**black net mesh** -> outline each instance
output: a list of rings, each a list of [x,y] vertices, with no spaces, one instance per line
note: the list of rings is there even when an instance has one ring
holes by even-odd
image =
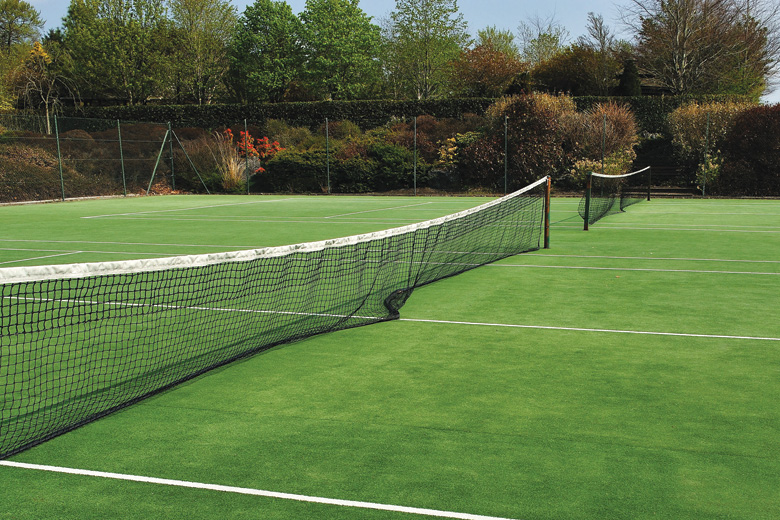
[[[593,174],[589,202],[587,192],[580,200],[578,210],[580,217],[586,219],[586,205],[588,223],[592,224],[606,216],[624,211],[626,207],[644,200],[648,200],[650,177],[650,167],[632,173],[618,176]]]
[[[0,458],[11,455],[170,386],[241,357],[311,335],[393,319],[414,288],[508,256],[539,248],[543,230],[545,180],[544,180],[514,194],[469,211],[414,226],[374,234],[303,245],[218,255],[164,259],[155,267],[146,260],[142,270],[133,262],[0,270]],[[51,271],[61,272],[55,279],[40,274]]]

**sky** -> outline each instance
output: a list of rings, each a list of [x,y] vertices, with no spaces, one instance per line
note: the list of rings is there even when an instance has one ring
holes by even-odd
[[[522,22],[535,18],[547,19],[552,18],[567,29],[572,40],[586,33],[587,18],[589,12],[602,15],[607,25],[621,37],[628,38],[625,28],[619,20],[621,8],[628,5],[630,0],[615,1],[611,0],[552,0],[545,1],[513,0],[459,0],[458,6],[473,36],[478,30],[490,26],[511,31],[516,34],[518,25]],[[61,20],[67,14],[68,0],[26,0],[39,11],[46,22],[45,31],[61,26]],[[364,12],[373,18],[375,23],[388,16],[395,7],[395,0],[361,0],[359,5]],[[305,0],[286,0],[296,14],[304,10]],[[232,0],[240,15],[253,0]],[[780,103],[780,87],[775,92],[765,97],[764,101],[768,103]]]

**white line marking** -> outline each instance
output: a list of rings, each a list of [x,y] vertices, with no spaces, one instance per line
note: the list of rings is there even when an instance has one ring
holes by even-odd
[[[68,240],[23,239],[0,239],[0,242],[28,242],[46,244],[54,243],[59,244],[97,244],[110,245],[153,246],[178,247],[202,247],[217,248],[248,249],[258,247],[255,245],[226,245],[190,244],[160,243],[147,243],[100,241]]]
[[[234,203],[230,203],[191,207],[161,210],[154,210],[135,212],[86,216],[79,217],[85,219],[99,218],[121,216],[158,213],[162,213],[193,210],[206,209],[253,204],[257,204],[275,202],[279,202],[294,199],[292,198],[285,198],[281,199],[265,200]]]
[[[581,255],[550,254],[546,253],[533,253],[529,256],[540,257],[582,258],[618,259],[651,260],[684,261],[720,262],[753,263],[780,263],[780,260],[751,260],[729,259],[697,258],[669,257],[646,257],[624,256]]]
[[[468,520],[511,520],[506,518],[413,507],[358,501],[328,498],[239,487],[142,476],[36,464],[0,460],[0,465],[10,467],[59,473],[103,478],[169,486],[199,489],[296,501],[303,502],[395,512],[435,517]]]
[[[566,269],[597,270],[622,271],[637,271],[658,272],[681,273],[729,274],[769,275],[780,276],[780,272],[762,272],[740,271],[704,270],[676,269],[644,268],[608,267],[582,266],[537,265],[531,264],[488,264],[488,266],[495,267],[522,267],[543,268]]]
[[[81,253],[81,251],[71,251],[67,252],[30,258],[26,258],[15,260],[0,262],[0,265],[29,261],[38,260],[55,257],[72,255]]]
[[[431,204],[431,202],[426,202],[422,203],[412,204],[407,205],[391,207],[375,209],[362,211],[340,214],[322,217],[327,219],[340,217],[373,212],[377,212],[382,211],[399,209],[403,208],[414,207]]]
[[[646,331],[590,328],[568,327],[533,325],[506,324],[498,323],[473,322],[407,318],[399,318],[399,321],[430,323],[497,327],[531,329],[573,331],[611,333],[649,335],[704,338],[729,339],[755,340],[764,341],[780,341],[779,337],[767,337],[745,336],[705,334]]]
[[[729,229],[704,229],[700,228],[692,229],[687,228],[659,227],[632,227],[621,225],[611,225],[607,223],[602,224],[603,220],[598,223],[605,229],[614,230],[629,230],[633,231],[640,230],[667,231],[671,232],[688,231],[701,233],[702,232],[716,232],[753,233],[769,233],[773,234],[780,233],[780,230],[751,230]],[[558,227],[577,228],[581,229],[582,225],[577,225],[565,224]]]

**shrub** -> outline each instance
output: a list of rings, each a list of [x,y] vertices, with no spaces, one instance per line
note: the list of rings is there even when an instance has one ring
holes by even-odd
[[[669,116],[669,127],[672,137],[672,141],[681,157],[686,160],[693,159],[698,162],[709,151],[721,149],[727,134],[739,114],[755,106],[754,103],[729,101],[725,102],[713,102],[701,104],[694,101],[675,109]]]
[[[780,196],[780,104],[771,106],[761,106],[745,111],[738,115],[726,136],[723,147],[723,160],[720,177],[713,187],[718,192],[733,195],[760,196]]]

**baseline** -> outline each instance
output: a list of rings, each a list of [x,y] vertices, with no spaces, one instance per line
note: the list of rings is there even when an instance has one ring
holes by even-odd
[[[239,487],[151,477],[71,468],[0,460],[0,466],[94,477],[187,488],[191,488],[230,493],[314,503],[412,514],[435,517],[468,520],[512,520],[507,518],[414,507],[369,502],[338,499]]]

